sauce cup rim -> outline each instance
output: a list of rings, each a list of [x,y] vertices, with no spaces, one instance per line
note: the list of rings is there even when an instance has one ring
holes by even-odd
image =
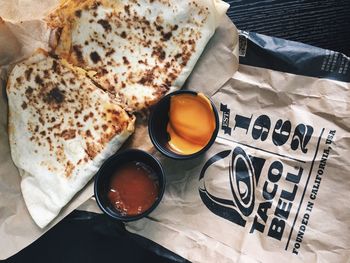
[[[206,98],[210,101],[214,115],[215,121],[215,129],[209,142],[199,151],[192,154],[184,155],[179,154],[175,152],[168,148],[165,149],[165,147],[159,143],[157,139],[152,130],[152,127],[154,119],[157,114],[157,110],[164,101],[168,100],[172,96],[183,94],[190,94],[197,95],[201,92],[197,92],[188,90],[178,90],[170,93],[165,96],[154,105],[151,111],[148,122],[148,130],[150,138],[152,142],[156,149],[164,155],[172,159],[179,160],[185,160],[195,158],[201,155],[209,149],[214,143],[218,134],[220,124],[219,121],[219,117],[217,109],[213,102],[206,94],[202,93]]]
[[[97,203],[102,212],[108,216],[114,219],[125,222],[135,221],[144,217],[148,215],[157,207],[161,200],[164,194],[166,181],[165,177],[164,170],[159,160],[147,152],[139,149],[130,148],[132,149],[127,149],[119,152],[119,151],[114,154],[107,159],[102,165],[98,171],[95,176],[94,183],[94,195]],[[106,207],[103,203],[100,195],[102,194],[99,190],[99,184],[104,180],[108,180],[112,175],[106,176],[104,171],[109,164],[119,158],[123,155],[128,155],[133,153],[138,153],[146,156],[155,163],[160,172],[159,175],[157,172],[157,177],[159,184],[159,188],[158,197],[149,209],[142,213],[137,215],[130,215],[132,216],[118,214],[106,209]],[[134,161],[138,161],[136,157],[134,160],[131,157],[130,161]]]

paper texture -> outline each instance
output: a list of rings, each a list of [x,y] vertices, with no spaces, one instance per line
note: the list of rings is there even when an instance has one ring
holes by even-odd
[[[7,131],[7,115],[6,84],[7,74],[13,63],[27,57],[38,48],[46,49],[49,37],[49,32],[42,18],[56,6],[59,1],[35,1],[31,0],[13,1],[0,0],[0,50],[0,83],[1,87],[0,100],[0,107],[1,111],[0,120],[0,245],[0,259],[5,259],[19,251],[34,241],[72,211],[77,208],[93,195],[93,183],[91,182],[81,191],[73,199],[60,213],[58,217],[44,229],[37,227],[31,218],[24,203],[20,189],[20,176],[11,159]],[[207,46],[188,81],[193,89],[206,91],[210,95],[226,82],[238,67],[238,58],[232,52],[237,45],[237,31],[227,17],[221,25],[212,39]],[[148,137],[147,120],[140,116],[137,121],[136,132],[126,143],[123,148],[132,147],[142,149],[156,153]],[[92,202],[90,201],[79,208],[85,210],[98,211]],[[210,65],[216,65],[211,74],[206,74],[206,68]]]
[[[201,159],[186,161],[177,161],[161,158],[168,180],[164,197],[159,207],[147,218],[128,224],[128,230],[142,235],[194,262],[348,262],[350,254],[350,175],[349,171],[350,125],[349,113],[350,99],[350,83],[300,76],[255,67],[240,65],[238,71],[211,97],[219,111],[221,127],[215,144]]]

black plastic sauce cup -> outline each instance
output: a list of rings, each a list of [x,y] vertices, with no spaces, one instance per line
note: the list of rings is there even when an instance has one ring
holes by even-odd
[[[219,128],[219,118],[217,110],[215,106],[212,101],[208,98],[211,103],[215,119],[215,129],[210,140],[204,148],[197,152],[189,155],[184,155],[177,153],[170,148],[168,144],[170,137],[167,131],[167,125],[169,121],[170,100],[172,96],[175,96],[181,94],[191,94],[195,96],[199,93],[191,91],[180,90],[169,94],[161,99],[152,109],[149,119],[148,125],[149,133],[152,142],[157,149],[163,154],[168,157],[175,159],[182,160],[194,158],[199,156],[208,150],[214,142],[217,136]]]
[[[150,213],[156,208],[160,201],[164,193],[165,187],[165,178],[163,169],[160,163],[156,158],[144,151],[135,149],[129,149],[115,154],[105,161],[105,162],[97,173],[95,177],[94,191],[96,200],[98,205],[103,212],[112,218],[123,221],[134,221],[146,216]],[[159,190],[157,198],[153,204],[149,209],[142,213],[137,215],[124,215],[113,206],[108,198],[108,193],[110,189],[110,184],[111,178],[116,170],[122,165],[132,161],[141,162],[149,166],[155,173],[157,177]]]

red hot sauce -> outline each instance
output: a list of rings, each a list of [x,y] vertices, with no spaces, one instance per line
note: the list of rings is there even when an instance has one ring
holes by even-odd
[[[109,201],[116,209],[124,215],[137,215],[142,213],[149,209],[157,199],[159,190],[159,186],[156,175],[152,168],[145,164],[140,162],[129,162],[117,169],[111,177],[110,186],[108,194]]]

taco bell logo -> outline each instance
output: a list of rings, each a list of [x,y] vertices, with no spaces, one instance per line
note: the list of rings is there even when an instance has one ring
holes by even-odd
[[[222,118],[222,128],[223,134],[220,138],[230,141],[231,148],[218,152],[205,163],[200,173],[199,180],[199,194],[206,207],[215,214],[237,225],[249,228],[250,233],[259,232],[277,240],[282,240],[286,227],[292,225],[293,218],[290,216],[292,211],[296,211],[303,188],[301,182],[305,183],[308,166],[308,162],[295,157],[304,156],[308,158],[312,152],[308,151],[309,146],[314,130],[312,126],[300,123],[294,126],[289,120],[275,119],[264,114],[257,116],[252,115],[248,116],[236,115],[230,118],[230,109],[225,105],[221,104]],[[286,145],[283,149],[289,148],[290,153],[295,153],[295,155],[282,155],[283,151],[277,148]],[[256,141],[256,144],[247,143],[243,141]],[[235,121],[230,125],[230,119]]]
[[[214,213],[230,221],[242,226],[246,225],[245,217],[247,217],[251,215],[254,209],[255,203],[255,189],[260,175],[255,173],[252,161],[241,147],[237,147],[233,150],[229,150],[223,151],[215,155],[207,161],[202,170],[200,176],[200,184],[199,191],[201,198],[207,207]],[[225,158],[229,158],[229,182],[232,195],[232,200],[227,200],[213,196],[206,188],[205,180],[205,176],[208,168],[213,164]],[[259,172],[265,160],[254,158],[253,161],[255,166],[259,166]]]

